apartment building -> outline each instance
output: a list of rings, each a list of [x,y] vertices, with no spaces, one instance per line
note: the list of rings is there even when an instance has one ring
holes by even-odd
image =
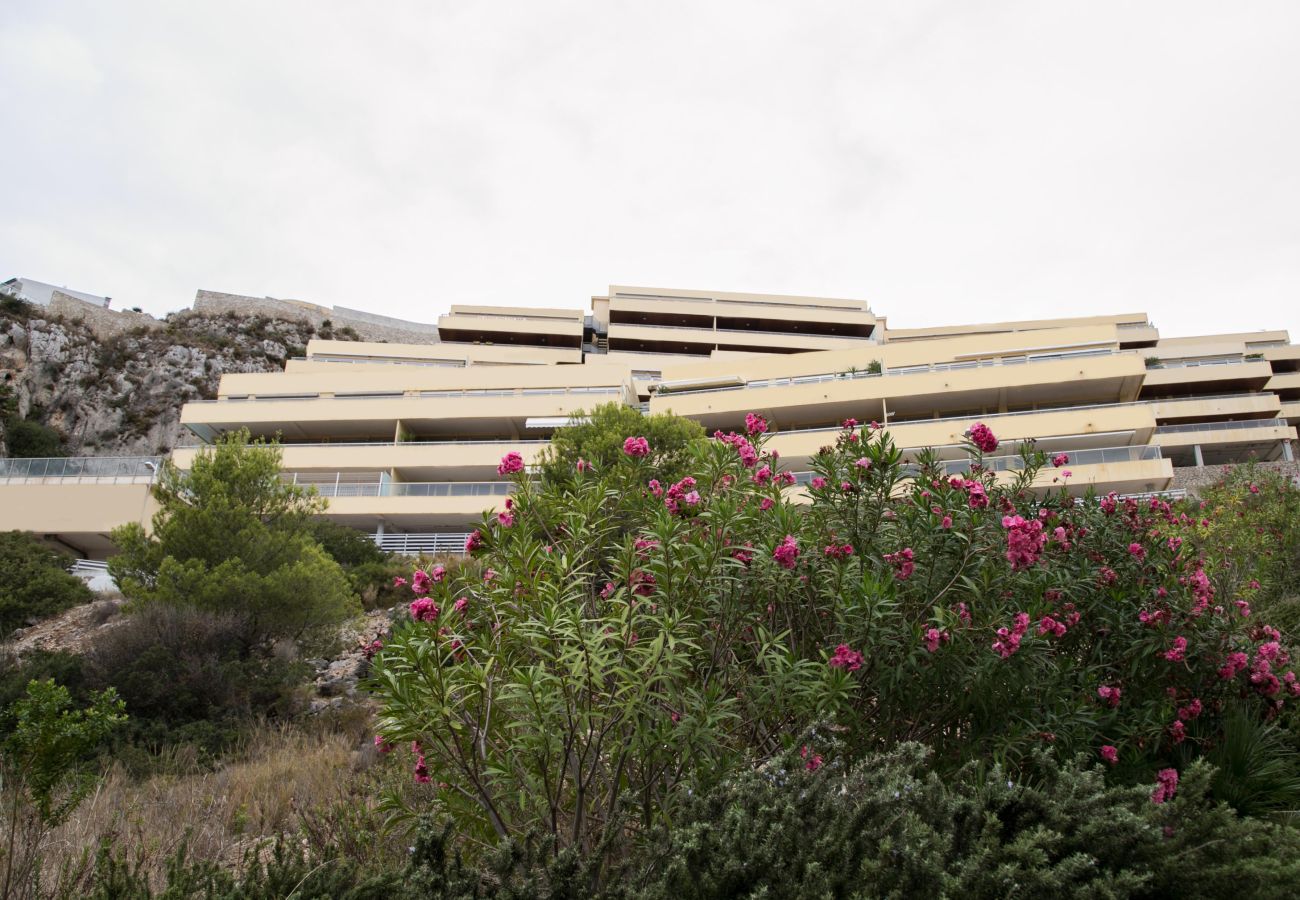
[[[314,341],[280,373],[226,375],[215,400],[187,404],[181,417],[194,442],[173,452],[176,464],[186,468],[201,445],[237,428],[282,440],[285,478],[314,487],[329,500],[328,517],[366,532],[393,551],[458,550],[470,523],[502,502],[510,487],[494,474],[499,458],[510,449],[533,461],[556,429],[596,404],[613,402],[695,418],[708,429],[739,429],[750,410],[764,414],[777,430],[770,443],[796,473],[805,473],[812,457],[846,418],[887,423],[897,445],[911,451],[933,447],[955,474],[966,467],[961,436],[976,420],[990,424],[1003,443],[992,465],[1010,478],[1024,441],[1070,457],[1068,480],[1058,469],[1040,473],[1037,487],[1139,493],[1176,491],[1215,465],[1253,460],[1290,464],[1300,415],[1300,351],[1284,331],[1164,338],[1141,313],[895,330],[860,300],[613,286],[584,309],[453,306],[438,321],[438,341],[419,344]],[[107,530],[125,520],[146,521],[152,510],[147,487],[160,460],[0,461],[0,528],[24,528],[46,534],[90,557],[108,554]]]

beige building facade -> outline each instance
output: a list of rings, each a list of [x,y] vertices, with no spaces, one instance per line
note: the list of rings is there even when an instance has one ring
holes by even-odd
[[[204,443],[238,429],[282,441],[285,478],[313,486],[328,499],[328,517],[373,535],[382,546],[400,552],[456,550],[480,513],[501,504],[509,488],[494,472],[503,453],[516,449],[532,462],[556,428],[596,405],[611,402],[694,418],[711,431],[741,429],[746,412],[760,412],[776,427],[770,444],[795,473],[806,473],[812,457],[845,418],[886,423],[900,448],[934,448],[956,473],[965,465],[962,434],[978,420],[990,425],[1003,443],[993,467],[1011,472],[1024,442],[1070,457],[1070,491],[1171,492],[1179,471],[1248,461],[1291,462],[1300,414],[1300,350],[1284,331],[1164,338],[1142,313],[894,330],[862,300],[614,286],[583,309],[453,306],[438,319],[437,341],[412,344],[315,340],[280,373],[224,375],[216,400],[186,404],[182,416],[195,444],[172,451],[176,464],[186,468]],[[111,553],[107,530],[125,521],[147,521],[153,510],[147,486],[160,460],[87,461],[0,460],[0,529],[30,529],[93,559]],[[1042,472],[1040,487],[1059,487],[1061,471]]]

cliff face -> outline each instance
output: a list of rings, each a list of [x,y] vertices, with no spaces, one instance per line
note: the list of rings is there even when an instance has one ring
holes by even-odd
[[[168,316],[159,327],[135,329],[101,339],[83,322],[51,316],[44,310],[10,302],[0,307],[0,456],[10,455],[6,444],[5,423],[38,423],[58,433],[64,455],[125,456],[162,454],[176,445],[181,436],[180,411],[185,401],[214,398],[220,377],[223,373],[280,371],[288,356],[301,355],[308,340],[318,332],[315,325],[260,316],[212,315],[189,311]]]

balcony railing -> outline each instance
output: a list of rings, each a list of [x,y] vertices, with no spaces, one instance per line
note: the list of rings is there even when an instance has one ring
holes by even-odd
[[[1261,428],[1286,428],[1290,426],[1286,419],[1279,418],[1263,419],[1217,422],[1193,423],[1160,426],[1156,428],[1156,434],[1164,434],[1183,433],[1208,430],[1237,430]]]
[[[307,393],[268,395],[234,395],[211,400],[197,400],[187,401],[187,405],[241,402],[269,402],[362,399],[402,400],[425,399],[568,395],[613,395],[623,393],[623,388],[619,386],[600,386],[595,387],[537,388],[475,389],[420,390],[417,394],[398,392],[379,394],[337,394],[324,396],[320,393]]]
[[[301,486],[314,487],[320,496],[337,498],[352,497],[472,497],[507,496],[513,491],[514,483],[509,481],[485,482],[413,482],[328,480],[328,476],[313,474],[312,478],[317,480],[296,482]]]
[[[1124,462],[1156,460],[1163,458],[1159,447],[1146,445],[1069,451],[1069,467]],[[986,470],[995,472],[1020,470],[1024,468],[1024,459],[1018,455],[997,457],[984,457],[983,464]],[[970,471],[974,461],[968,459],[942,461],[944,475],[963,475]],[[796,484],[809,485],[815,472],[794,472]],[[919,474],[920,468],[916,463],[906,463],[900,468],[908,476]]]
[[[1162,361],[1151,366],[1150,369],[1167,369],[1244,364],[1254,362],[1262,362],[1262,359],[1249,359],[1238,357],[1232,358],[1198,359],[1170,361]]]
[[[436,554],[464,554],[468,533],[413,533],[409,534],[394,534],[374,535],[373,539],[379,548],[387,552],[403,555]]]
[[[150,483],[162,462],[163,457],[58,457],[54,458],[0,459],[0,480],[19,482],[56,479],[62,481],[112,483]]]

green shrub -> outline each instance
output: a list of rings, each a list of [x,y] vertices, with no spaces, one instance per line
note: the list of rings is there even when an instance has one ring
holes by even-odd
[[[71,560],[38,541],[29,532],[0,532],[0,638],[8,636],[13,630],[26,624],[29,619],[47,617],[92,599],[94,595],[82,580],[68,573]]]
[[[121,624],[99,635],[85,657],[85,677],[90,687],[115,687],[132,719],[122,737],[138,746],[149,748],[189,742],[210,754],[219,754],[237,739],[244,724],[253,717],[285,718],[296,712],[307,673],[305,664],[250,645],[239,617],[194,609],[157,604],[143,608]]]
[[[623,442],[627,436],[636,435],[647,437],[652,456],[647,462],[657,470],[663,479],[671,480],[685,474],[691,459],[691,448],[704,442],[704,429],[696,422],[668,414],[646,416],[636,409],[620,403],[608,403],[596,407],[586,416],[588,420],[557,431],[542,457],[541,468],[548,480],[555,482],[571,480],[575,465],[580,459],[601,471],[628,463],[628,458],[623,452]],[[574,418],[581,418],[583,413],[576,413]]]
[[[15,416],[7,419],[4,423],[5,441],[10,458],[35,458],[62,457],[67,455],[62,436],[54,429],[32,418],[19,418]]]
[[[110,561],[110,570],[125,596],[137,607],[157,603],[196,608],[238,617],[251,641],[280,636],[301,637],[316,633],[360,610],[342,569],[321,547],[311,531],[311,517],[323,510],[324,500],[280,478],[280,451],[274,444],[249,443],[246,431],[225,436],[216,446],[199,451],[187,473],[165,462],[153,491],[160,508],[153,518],[151,534],[136,522],[114,530],[113,539],[122,551]]]

